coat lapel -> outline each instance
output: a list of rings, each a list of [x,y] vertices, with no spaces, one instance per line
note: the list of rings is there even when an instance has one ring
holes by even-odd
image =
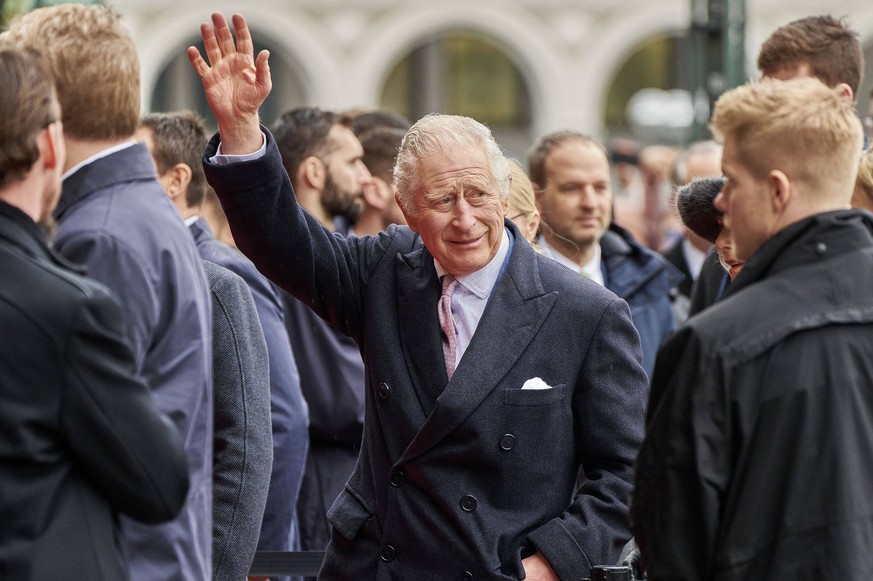
[[[398,256],[396,264],[400,344],[415,391],[425,416],[430,414],[437,398],[445,387],[448,380],[442,346],[442,334],[437,312],[437,304],[442,291],[429,253],[423,247],[405,256]]]
[[[407,448],[399,462],[407,462],[427,451],[450,433],[468,417],[493,390],[519,359],[539,330],[557,298],[555,294],[544,294],[539,278],[534,249],[520,242],[516,247],[505,274],[496,287],[469,346],[463,356],[453,377],[437,400],[435,406],[416,436]],[[445,384],[446,374],[443,368],[439,379]],[[436,332],[439,338],[440,329],[437,321]],[[438,362],[444,363],[441,355]],[[434,308],[433,319],[437,319]]]

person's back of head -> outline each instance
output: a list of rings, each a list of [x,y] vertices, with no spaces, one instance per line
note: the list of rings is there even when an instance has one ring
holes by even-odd
[[[62,110],[65,134],[83,140],[115,140],[132,137],[136,129],[140,112],[140,68],[136,48],[119,15],[108,7],[96,5],[62,4],[23,14],[12,21],[8,30],[0,38],[0,45],[36,49],[45,56],[54,78]]]
[[[402,130],[404,134],[412,125],[406,118],[400,115],[386,110],[377,109],[363,111],[352,114],[347,114],[352,120],[351,127],[354,133],[360,138],[370,131],[381,128],[390,128]]]
[[[757,62],[758,69],[767,77],[796,77],[802,67],[809,67],[809,72],[830,87],[846,84],[856,96],[863,77],[864,67],[863,52],[858,34],[849,28],[844,21],[827,15],[806,17],[791,22],[775,30],[761,47]]]
[[[318,157],[326,153],[330,145],[329,135],[332,128],[338,124],[350,126],[350,120],[340,114],[315,107],[299,107],[283,113],[270,129],[274,137],[286,170],[295,188],[297,187],[296,176],[301,163],[310,156]]]
[[[726,143],[726,155],[729,146],[754,179],[765,180],[775,169],[783,173],[806,203],[820,207],[843,207],[848,205],[858,168],[858,156],[862,143],[862,128],[851,103],[840,97],[839,91],[828,87],[816,79],[807,78],[787,81],[763,80],[728,91],[717,101],[711,123],[714,134]]]
[[[205,123],[202,117],[191,111],[165,113],[154,113],[144,116],[139,126],[147,130],[151,140],[150,149],[159,176],[163,176],[180,164],[184,164],[190,173],[185,198],[186,205],[190,208],[199,207],[203,202],[208,187],[201,161],[201,156],[208,140]]]
[[[49,72],[37,54],[27,51],[6,49],[0,51],[0,117],[3,121],[0,125],[0,191],[25,177],[40,156],[38,136],[42,129],[60,118],[60,110],[56,99]]]
[[[430,114],[417,121],[407,132],[403,139],[393,170],[393,177],[399,204],[407,215],[417,215],[417,203],[415,199],[421,186],[420,163],[430,157],[458,151],[481,152],[486,158],[497,187],[498,193],[502,200],[508,200],[511,180],[509,166],[499,146],[488,128],[483,124],[468,117],[442,114]]]
[[[390,185],[393,178],[392,171],[395,159],[407,130],[395,127],[380,126],[358,135],[364,151],[362,160],[372,176],[381,179]]]

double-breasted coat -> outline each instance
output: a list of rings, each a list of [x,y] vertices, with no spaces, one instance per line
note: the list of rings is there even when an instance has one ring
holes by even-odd
[[[440,288],[432,257],[416,234],[406,227],[392,227],[375,237],[348,238],[328,232],[298,206],[272,137],[267,133],[267,153],[257,160],[218,165],[210,161],[219,143],[216,135],[204,155],[207,176],[222,201],[238,245],[265,273],[358,343],[366,366],[366,406],[364,435],[357,467],[328,515],[335,531],[320,576],[324,579],[520,579],[522,558],[540,550],[562,579],[580,579],[593,564],[613,563],[629,536],[627,512],[632,466],[641,437],[648,382],[640,364],[639,339],[625,301],[518,242],[514,247],[471,342],[451,380],[447,381],[437,311]],[[520,389],[532,377],[539,377],[550,389]],[[517,241],[523,240],[510,220],[505,227]],[[577,490],[580,468],[586,477]]]

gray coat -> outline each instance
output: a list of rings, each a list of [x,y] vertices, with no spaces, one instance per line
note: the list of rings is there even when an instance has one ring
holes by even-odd
[[[392,227],[375,237],[351,238],[331,234],[298,206],[272,136],[267,134],[267,155],[255,161],[219,166],[206,161],[207,175],[227,211],[238,244],[266,275],[293,293],[360,346],[366,369],[364,436],[359,460],[345,489],[328,514],[335,531],[320,576],[324,579],[443,579],[461,576],[504,580],[521,578],[521,559],[539,549],[563,580],[577,580],[587,573],[591,564],[613,563],[630,535],[627,511],[633,462],[641,440],[647,381],[640,363],[640,343],[626,303],[604,288],[537,254],[528,244],[516,243],[474,336],[451,381],[447,381],[437,311],[440,288],[432,257],[409,227]],[[552,389],[522,390],[523,383],[538,376]],[[217,136],[206,149],[205,160],[215,154]],[[522,236],[508,219],[505,224],[517,241]],[[588,477],[577,491],[580,468]]]
[[[239,581],[247,576],[257,547],[269,487],[273,453],[271,429],[268,352],[251,293],[243,279],[229,270],[210,262],[203,261],[212,297],[214,405],[215,428],[214,435],[213,490],[213,565],[212,580],[217,581]]]
[[[132,346],[137,367],[150,386],[158,408],[171,418],[185,441],[192,486],[185,506],[178,518],[162,526],[145,526],[123,519],[121,541],[130,559],[132,578],[147,581],[163,579],[208,579],[211,575],[212,450],[211,345],[211,320],[209,291],[198,254],[182,220],[157,181],[153,162],[146,146],[140,142],[86,164],[64,180],[61,198],[54,214],[58,222],[55,246],[63,256],[87,267],[87,275],[106,285],[122,306],[125,334]]]

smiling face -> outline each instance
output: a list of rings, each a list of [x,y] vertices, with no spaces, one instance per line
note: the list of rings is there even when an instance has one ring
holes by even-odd
[[[498,186],[488,159],[481,149],[467,148],[429,156],[420,162],[420,186],[413,199],[416,206],[416,214],[404,212],[409,226],[420,234],[427,249],[448,273],[456,277],[472,273],[484,267],[496,254],[502,239],[507,202],[498,194]]]
[[[611,218],[612,194],[610,186],[609,163],[603,151],[594,144],[575,139],[569,139],[554,147],[544,160],[545,183],[537,198],[542,220],[548,227],[544,230],[545,238],[550,245],[569,258],[585,263],[608,228]]]

